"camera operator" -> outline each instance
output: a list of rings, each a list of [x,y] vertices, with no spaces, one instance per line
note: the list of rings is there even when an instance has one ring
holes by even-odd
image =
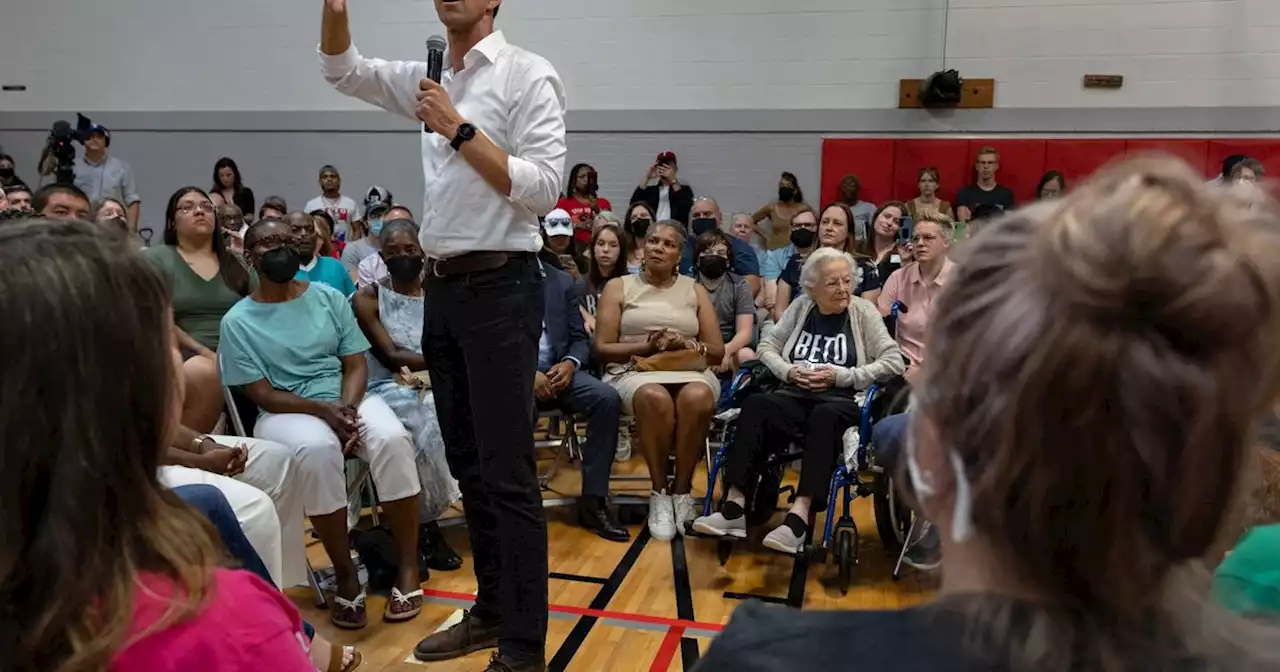
[[[84,147],[83,153],[75,158],[73,165],[74,185],[90,198],[90,202],[97,202],[110,198],[126,204],[128,211],[127,216],[130,232],[137,232],[141,200],[138,194],[132,170],[128,163],[107,153],[111,140],[110,130],[99,124],[90,124],[81,135]],[[41,174],[47,176],[53,174],[57,163],[50,152],[41,166]]]

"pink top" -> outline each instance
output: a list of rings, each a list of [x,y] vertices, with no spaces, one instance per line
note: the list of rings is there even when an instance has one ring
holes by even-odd
[[[110,672],[244,672],[266,670],[273,672],[315,672],[316,668],[308,658],[309,641],[303,636],[300,616],[296,609],[280,592],[249,572],[216,569],[206,607],[195,616],[144,638],[119,652],[110,665]],[[134,617],[126,643],[161,618],[168,606],[167,598],[175,593],[173,583],[151,574],[140,579],[143,584],[135,593]]]
[[[926,284],[922,277],[918,263],[912,263],[893,272],[885,282],[877,301],[881,313],[888,314],[894,302],[899,301],[907,307],[907,311],[898,313],[896,338],[908,360],[909,369],[918,367],[923,363],[925,352],[925,337],[932,313],[932,303],[953,274],[955,266],[951,259],[945,259],[941,270],[933,282]]]

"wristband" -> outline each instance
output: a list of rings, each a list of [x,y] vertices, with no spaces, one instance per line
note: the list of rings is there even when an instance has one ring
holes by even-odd
[[[193,441],[192,447],[194,453],[199,454],[203,454],[203,444],[206,439],[210,439],[209,435],[201,435],[196,437]]]

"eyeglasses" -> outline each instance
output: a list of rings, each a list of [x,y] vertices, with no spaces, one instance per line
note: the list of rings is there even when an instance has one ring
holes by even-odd
[[[207,214],[211,214],[215,211],[215,207],[211,202],[192,203],[187,203],[179,205],[177,209],[180,212],[184,214],[190,214],[196,211],[203,212]]]

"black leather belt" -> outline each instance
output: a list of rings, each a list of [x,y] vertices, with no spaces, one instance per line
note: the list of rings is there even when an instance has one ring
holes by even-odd
[[[532,253],[522,252],[476,251],[445,259],[428,259],[426,271],[428,276],[443,277],[454,277],[498,269],[514,259],[527,258],[533,257]]]

